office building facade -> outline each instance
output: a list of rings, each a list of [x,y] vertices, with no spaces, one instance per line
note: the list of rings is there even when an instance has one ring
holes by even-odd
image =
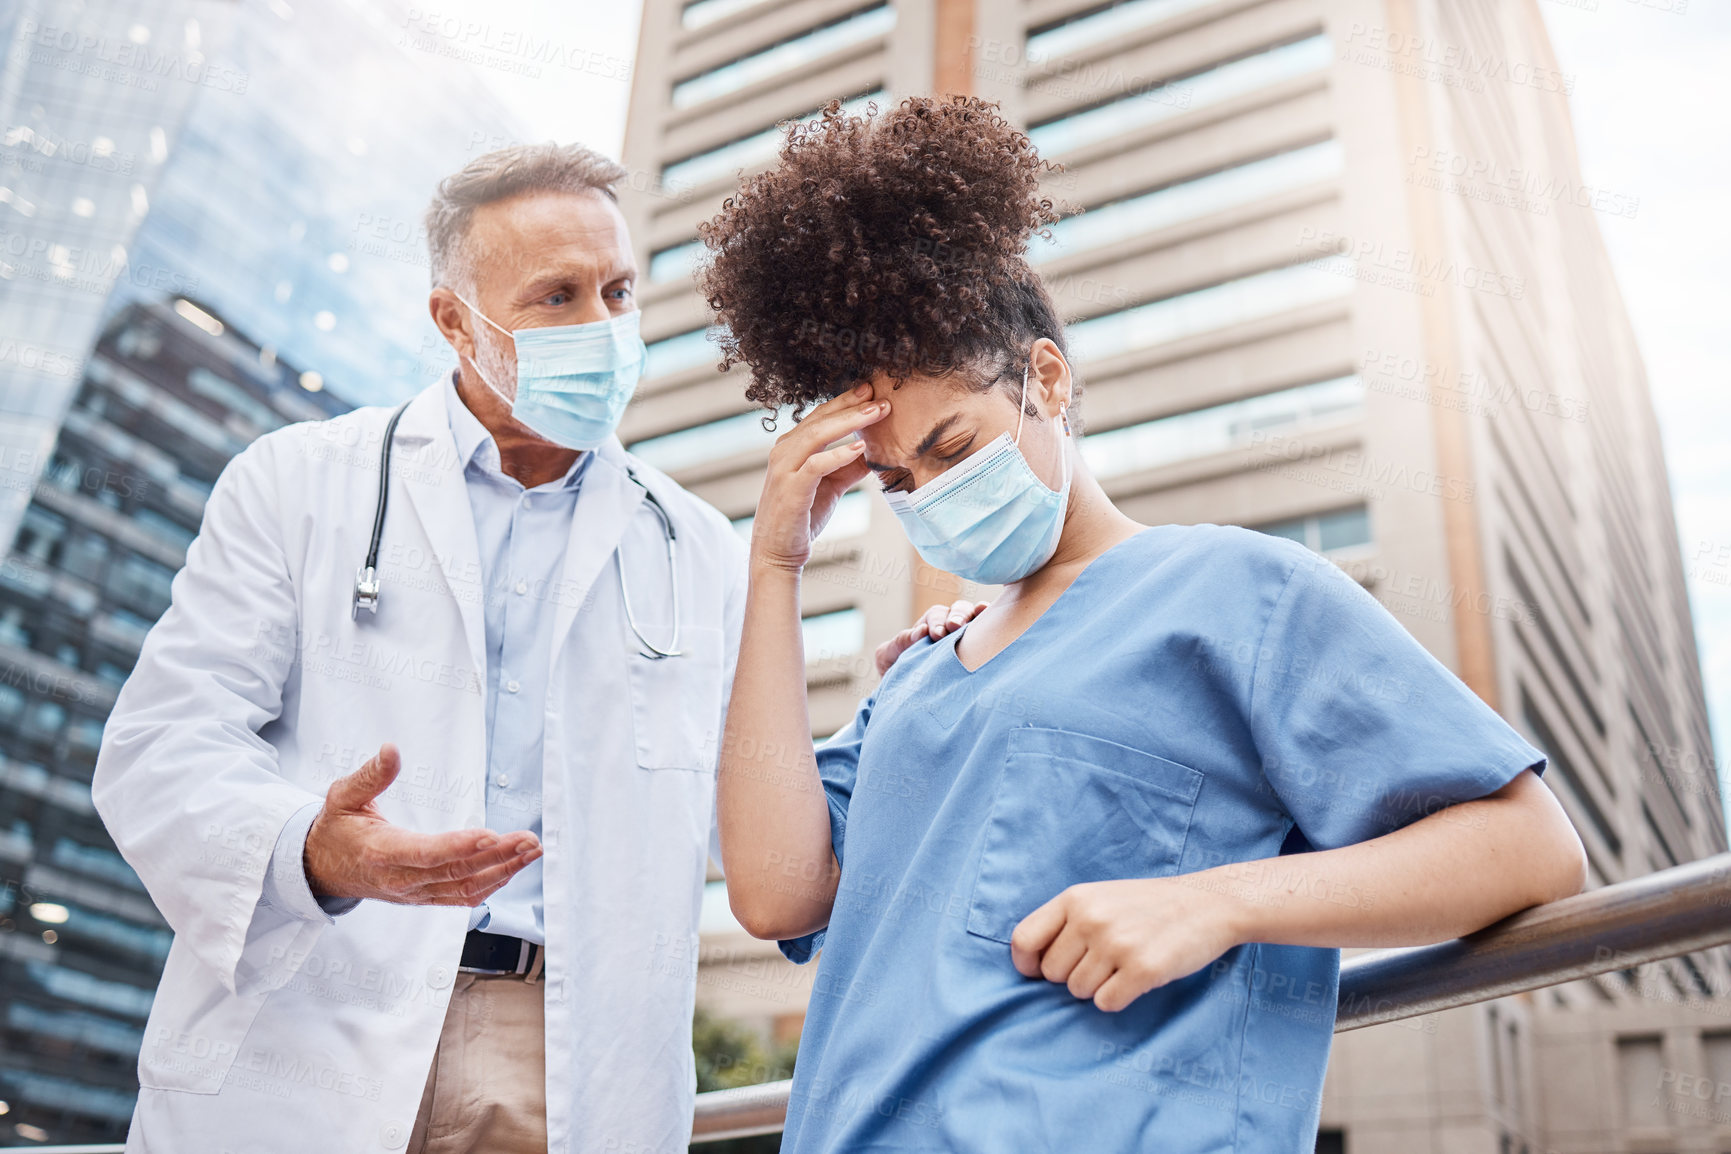
[[[1433,654],[1549,755],[1548,780],[1583,837],[1595,886],[1725,850],[1725,832],[1666,472],[1644,370],[1598,231],[1598,216],[1636,212],[1632,198],[1581,183],[1566,99],[1574,80],[1554,61],[1537,4],[1468,0],[1031,0],[1021,3],[829,0],[648,0],[624,159],[637,181],[626,205],[646,275],[641,294],[652,363],[622,436],[748,529],[769,439],[743,400],[744,369],[718,376],[705,306],[690,282],[697,230],[744,172],[774,162],[778,121],[806,117],[830,98],[887,105],[908,95],[963,91],[995,100],[1063,170],[1048,180],[1052,198],[1085,210],[1035,240],[1030,254],[1065,316],[1082,381],[1085,457],[1122,509],[1146,523],[1232,522],[1295,538],[1334,560],[1375,594]],[[1322,1147],[1365,1152],[1720,1149],[1731,1134],[1731,1114],[1698,1109],[1677,1086],[1731,1083],[1723,1006],[1731,971],[1720,950],[1339,1038],[1324,1099]],[[833,732],[874,681],[869,650],[921,607],[961,587],[920,565],[881,500],[863,489],[844,500],[805,583],[813,731]],[[700,973],[700,997],[715,1009],[794,1031],[809,978],[729,927],[719,898]]]
[[[294,421],[326,418],[348,408],[333,393],[304,390],[298,366],[272,358],[205,304],[182,297],[129,305],[108,324],[92,355],[0,573],[0,1033],[0,1097],[9,1108],[0,1125],[23,1138],[75,1141],[123,1137],[136,1091],[135,1066],[144,1022],[172,935],[134,873],[116,852],[92,806],[89,789],[104,721],[150,627],[168,606],[171,582],[197,529],[212,485],[226,462],[260,434]]]

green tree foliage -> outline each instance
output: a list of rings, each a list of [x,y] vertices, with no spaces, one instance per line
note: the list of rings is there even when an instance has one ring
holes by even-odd
[[[693,1044],[696,1061],[698,1092],[706,1092],[791,1078],[797,1049],[797,1040],[780,1043],[766,1042],[758,1033],[735,1022],[713,1017],[699,1008],[693,1021]],[[692,1146],[692,1154],[773,1154],[780,1149],[780,1134],[773,1134]]]

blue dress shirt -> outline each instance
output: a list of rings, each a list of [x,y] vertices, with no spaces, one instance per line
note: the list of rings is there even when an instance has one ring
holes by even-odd
[[[445,402],[473,516],[482,573],[486,656],[486,773],[485,818],[487,827],[502,832],[525,830],[542,835],[542,744],[555,605],[550,596],[559,583],[580,483],[592,455],[584,452],[562,478],[528,489],[501,470],[499,452],[491,435],[459,398],[453,376],[445,383]],[[354,908],[355,900],[314,897],[303,868],[304,841],[320,805],[314,802],[295,813],[279,838],[260,898],[265,904],[310,920],[325,920]],[[470,927],[545,944],[541,859],[529,864],[471,914]]]
[[[558,587],[580,483],[592,454],[583,453],[562,478],[528,489],[501,470],[499,452],[491,434],[460,400],[452,379],[446,382],[446,404],[474,520],[484,587],[487,763],[485,818],[488,828],[504,832],[527,829],[541,837],[543,734],[555,606],[549,594]],[[541,862],[538,858],[471,913],[470,927],[545,943]]]

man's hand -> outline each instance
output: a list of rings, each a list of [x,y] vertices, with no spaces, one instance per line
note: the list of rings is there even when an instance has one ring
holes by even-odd
[[[1073,885],[1023,919],[1012,934],[1012,962],[1023,976],[1065,983],[1075,997],[1092,999],[1099,1009],[1110,1012],[1122,1010],[1145,992],[1196,972],[1242,941],[1233,923],[1235,902],[1177,877],[1110,881]]]
[[[305,840],[304,867],[314,895],[377,900],[401,904],[477,906],[543,853],[537,837],[526,831],[503,835],[484,828],[437,834],[415,833],[389,824],[380,814],[373,800],[395,780],[401,765],[397,747],[387,743],[360,769],[333,782]]]
[[[929,636],[935,641],[960,628],[988,607],[989,603],[959,600],[948,606],[936,605],[927,610],[914,625],[898,633],[877,648],[875,654],[876,672],[881,677],[907,649],[920,639]]]

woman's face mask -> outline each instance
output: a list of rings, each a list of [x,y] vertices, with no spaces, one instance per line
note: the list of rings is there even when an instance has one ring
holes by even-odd
[[[515,398],[509,397],[481,369],[478,356],[475,362],[478,377],[511,406],[511,416],[545,439],[570,449],[589,450],[598,447],[614,433],[632,396],[648,354],[639,332],[640,313],[635,310],[597,322],[506,331],[460,294],[454,294],[477,317],[514,340],[517,361]]]
[[[1028,374],[1024,369],[1015,435],[1003,433],[912,492],[885,491],[886,500],[923,559],[935,567],[979,584],[1004,584],[1018,581],[1042,567],[1055,551],[1063,526],[1071,479],[1069,428],[1065,409],[1053,426],[1062,463],[1061,487],[1053,491],[1037,476],[1020,450]]]

